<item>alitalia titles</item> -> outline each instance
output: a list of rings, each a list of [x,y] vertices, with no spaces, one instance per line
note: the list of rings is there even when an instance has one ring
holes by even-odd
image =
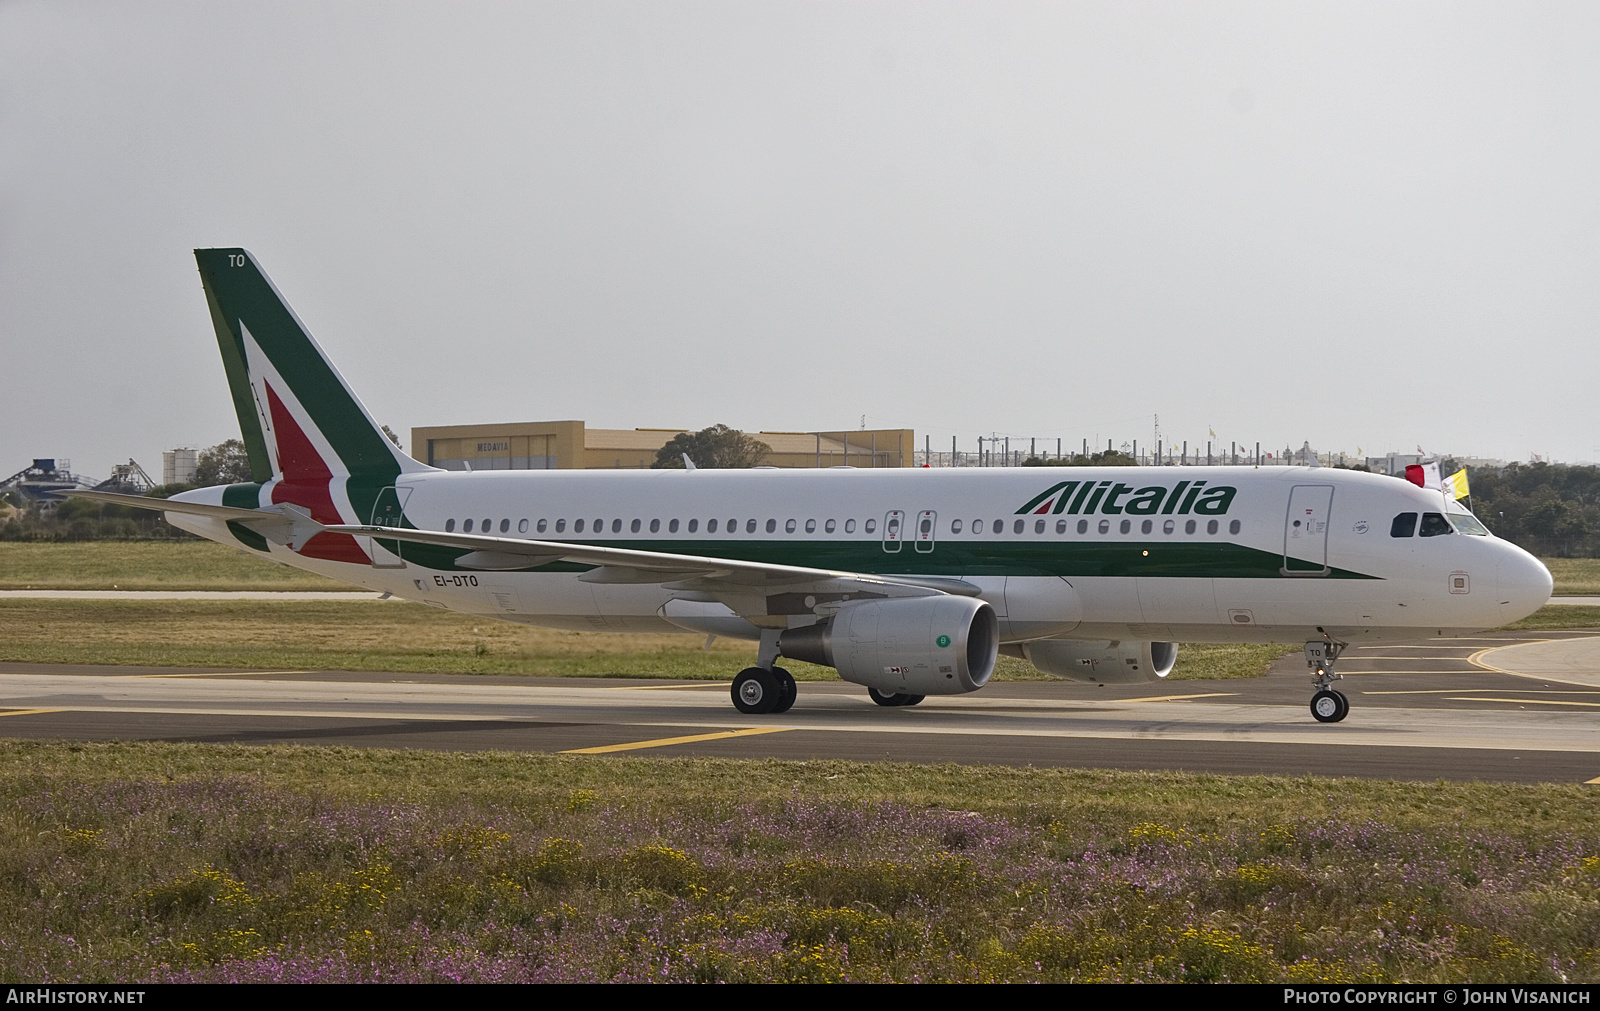
[[[1217,516],[1226,514],[1237,492],[1233,486],[1209,486],[1206,481],[1179,481],[1175,486],[1138,486],[1110,481],[1064,481],[1050,487],[1017,510],[1016,514],[1059,514],[1078,515],[1105,514],[1152,515],[1193,514]]]

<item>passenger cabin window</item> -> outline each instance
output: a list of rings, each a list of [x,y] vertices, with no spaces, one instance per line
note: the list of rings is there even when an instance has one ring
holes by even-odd
[[[1215,519],[1208,521],[1206,532],[1213,535],[1217,533],[1219,528],[1219,522]]]
[[[652,534],[660,532],[661,523],[658,518],[653,518],[650,522],[649,529]],[[673,527],[675,531],[676,528],[676,524],[674,520]]]
[[[1099,521],[1097,529],[1100,534],[1107,534],[1110,530],[1110,521],[1106,519],[1103,519]]]
[[[1428,537],[1452,534],[1454,530],[1442,514],[1430,512],[1423,514],[1420,527],[1420,536]]]
[[[524,518],[519,520],[518,527],[518,533],[527,533],[529,528],[529,523],[528,519]]]
[[[1391,526],[1391,537],[1401,538],[1414,536],[1417,523],[1417,512],[1404,512],[1397,515],[1394,519]]]
[[[1241,521],[1236,519],[1230,522],[1229,529],[1230,534],[1238,534],[1241,530]]]
[[[1055,527],[1055,531],[1058,535],[1065,534],[1067,530],[1067,521],[1063,519],[1058,519]]]
[[[765,527],[765,531],[770,534],[776,532],[776,520],[773,518],[769,518],[766,522]]]
[[[1035,521],[1035,533],[1040,534],[1044,533],[1046,520],[1040,519]]]
[[[809,534],[816,532],[816,521],[813,519],[808,519],[805,523],[805,532]]]
[[[668,524],[668,533],[677,533],[679,528],[679,520],[673,517]]]
[[[785,532],[791,534],[795,533],[797,529],[797,521],[791,518],[786,521],[785,526]]]
[[[470,519],[465,520],[463,527],[463,532],[468,533],[472,533],[474,526],[474,520],[469,518]]]
[[[698,518],[688,520],[687,532],[694,533],[697,531],[699,523]]]
[[[951,532],[954,534],[958,534],[962,532],[963,528],[963,521],[957,519],[952,521],[951,526]]]
[[[612,521],[611,529],[613,533],[618,533],[621,529],[622,522],[619,518]],[[599,525],[597,522],[597,528]]]
[[[826,520],[824,528],[825,532],[830,534],[835,532],[836,526],[836,521],[832,519]]]
[[[1003,533],[1004,529],[1004,521],[998,519],[993,522],[993,533],[998,534]]]
[[[1153,529],[1153,521],[1147,519],[1141,522],[1141,533],[1146,534],[1150,534]]]
[[[573,528],[575,533],[582,533],[585,528],[585,522],[583,519],[579,519],[574,522],[574,526]]]
[[[446,520],[445,529],[446,532],[453,532],[457,523],[453,517]]]
[[[509,531],[509,519],[502,519],[499,526],[500,532],[505,533]]]
[[[718,520],[712,519],[707,522],[707,533],[715,533],[718,529]]]
[[[1120,531],[1123,535],[1129,533],[1131,529],[1131,520],[1123,519],[1119,525]]]
[[[541,534],[546,532],[548,523],[546,519],[541,518],[536,525],[536,531]]]
[[[1013,522],[1013,532],[1016,534],[1021,534],[1024,530],[1025,520],[1019,519]]]
[[[641,529],[641,520],[636,518],[631,521],[630,528],[630,532],[635,533],[639,533]],[[654,521],[655,525],[659,525],[659,521]]]
[[[868,534],[874,533],[876,529],[876,519],[869,519],[865,521],[864,532]]]
[[[564,532],[566,525],[566,519],[557,519],[555,525],[555,531],[558,533]]]
[[[1085,519],[1079,519],[1077,526],[1077,534],[1084,534],[1088,532],[1089,521]]]
[[[490,533],[492,526],[492,521],[486,518],[482,522],[481,530],[485,533]]]
[[[844,524],[844,532],[847,534],[853,533],[857,522],[853,519],[847,519]]]
[[[757,526],[757,521],[753,518],[746,521],[746,533],[755,533]]]

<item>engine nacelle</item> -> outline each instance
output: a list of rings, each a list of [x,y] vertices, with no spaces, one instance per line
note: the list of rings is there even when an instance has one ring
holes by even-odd
[[[830,619],[810,626],[785,630],[778,641],[783,656],[836,668],[842,678],[889,694],[946,695],[972,692],[986,685],[995,667],[999,646],[998,621],[993,609],[979,598],[948,595],[914,598],[865,601],[844,606]]]
[[[1022,653],[1038,670],[1055,676],[1099,684],[1120,684],[1159,681],[1167,677],[1176,662],[1177,644],[1168,642],[1089,641],[1050,639],[1021,644]]]

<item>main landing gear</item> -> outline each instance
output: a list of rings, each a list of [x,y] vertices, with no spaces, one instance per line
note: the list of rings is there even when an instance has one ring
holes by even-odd
[[[779,629],[762,629],[757,666],[743,670],[734,679],[731,691],[733,704],[739,712],[749,715],[773,714],[787,712],[797,700],[797,686],[795,680],[787,670],[777,666]]]
[[[753,667],[745,669],[734,680],[731,693],[733,703],[740,712],[746,714],[773,714],[787,712],[797,700],[797,684],[788,670],[774,666],[769,668]]]
[[[921,695],[902,693],[886,693],[874,688],[869,687],[869,695],[874,703],[881,706],[890,707],[915,706],[924,700],[925,696]]]
[[[1305,646],[1305,655],[1308,666],[1313,672],[1313,686],[1317,689],[1310,702],[1311,713],[1318,722],[1333,723],[1342,721],[1349,712],[1350,704],[1344,693],[1330,688],[1334,681],[1342,679],[1342,675],[1335,673],[1333,669],[1338,657],[1347,644],[1330,640],[1307,642]]]

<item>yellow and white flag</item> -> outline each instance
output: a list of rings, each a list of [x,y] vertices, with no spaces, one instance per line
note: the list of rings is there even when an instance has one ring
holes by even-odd
[[[1468,483],[1467,470],[1463,468],[1443,480],[1443,490],[1457,501],[1470,495]]]

